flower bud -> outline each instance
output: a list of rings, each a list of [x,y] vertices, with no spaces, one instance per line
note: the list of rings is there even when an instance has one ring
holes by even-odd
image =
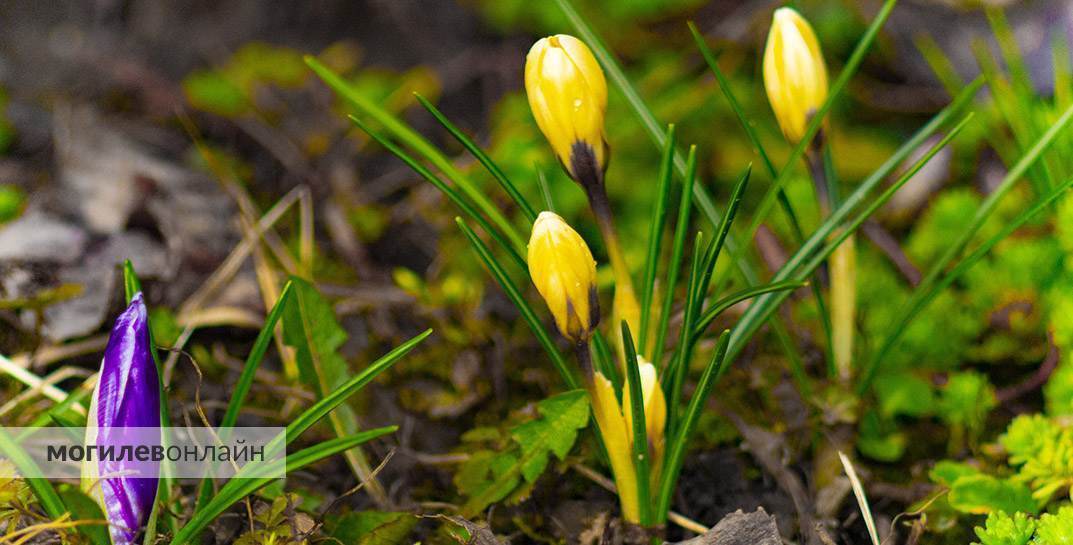
[[[133,428],[160,428],[160,389],[157,371],[151,351],[147,312],[140,292],[133,297],[129,306],[116,320],[110,335],[87,417],[85,445],[115,446],[131,444],[135,436],[144,436],[146,431]],[[159,465],[133,461],[100,459],[84,461],[82,469],[82,486],[100,505],[108,523],[113,545],[126,545],[134,542],[152,510],[157,492]],[[122,476],[135,469],[141,477]],[[152,478],[143,476],[148,472]]]
[[[604,132],[604,121],[607,99],[607,87],[603,72],[590,50],[583,42],[572,36],[561,34],[543,38],[533,45],[527,56],[525,70],[525,85],[529,103],[535,119],[565,169],[579,183],[602,179],[609,155]]]
[[[657,451],[661,451],[666,421],[666,403],[664,394],[654,365],[638,355],[638,368],[641,381],[641,387],[645,420],[646,436],[651,445],[661,447]],[[633,421],[630,388],[624,387],[622,391],[622,405],[629,437],[633,438]]]
[[[796,144],[803,137],[811,116],[821,107],[827,96],[827,73],[818,40],[810,24],[792,8],[784,7],[775,11],[765,50],[763,64],[763,77],[768,98],[782,132],[789,142]]]
[[[599,321],[599,306],[597,296],[595,262],[588,247],[580,235],[555,213],[545,211],[540,214],[534,224],[528,247],[528,265],[533,282],[548,306],[561,333],[568,339],[576,343],[586,341]]]

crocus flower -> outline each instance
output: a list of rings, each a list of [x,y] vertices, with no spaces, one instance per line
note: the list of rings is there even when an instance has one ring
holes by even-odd
[[[140,292],[133,297],[129,306],[116,320],[110,335],[87,416],[86,445],[114,446],[131,444],[136,438],[144,440],[144,430],[136,431],[131,428],[160,428],[160,395],[158,375],[151,351],[146,307]],[[126,545],[134,542],[151,512],[157,492],[159,466],[129,460],[95,459],[84,462],[82,469],[82,486],[99,503],[108,521],[111,538],[115,545]],[[141,477],[125,476],[135,467]],[[152,478],[144,477],[148,467]]]
[[[577,181],[583,184],[601,177],[607,164],[608,152],[604,130],[604,122],[607,100],[607,88],[604,74],[589,48],[580,40],[572,36],[561,34],[543,38],[534,44],[527,55],[525,70],[525,86],[529,103],[535,119],[565,169]]]
[[[528,247],[528,265],[532,279],[552,314],[558,328],[564,337],[576,343],[586,342],[599,321],[599,307],[596,288],[595,261],[587,245],[580,235],[555,213],[543,211],[534,223]]]
[[[787,140],[795,145],[803,137],[810,118],[827,98],[827,72],[818,40],[812,28],[806,20],[792,8],[784,7],[776,10],[768,37],[763,62],[763,76],[767,95],[779,125]]]

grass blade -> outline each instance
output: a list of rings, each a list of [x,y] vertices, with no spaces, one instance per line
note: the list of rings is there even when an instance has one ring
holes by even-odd
[[[641,525],[646,527],[652,524],[651,513],[650,478],[650,462],[648,454],[648,442],[644,409],[644,399],[638,364],[638,360],[632,336],[627,323],[624,319],[621,323],[621,329],[626,357],[626,377],[630,395],[630,405],[632,424],[632,451],[637,483],[639,508],[639,516]]]
[[[724,372],[729,361],[727,355],[730,333],[727,329],[720,336],[715,354],[705,369],[683,416],[681,425],[677,426],[677,431],[673,433],[667,453],[665,468],[661,476],[655,516],[657,520],[665,520],[670,509],[670,504],[682,466],[689,441],[712,388]]]
[[[464,213],[475,221],[502,246],[521,268],[526,269],[525,261],[513,245],[457,192],[431,171],[418,162],[403,150],[385,138],[374,131],[358,118],[351,116],[350,120],[386,149],[408,165],[411,169],[431,183],[442,192]]]
[[[741,302],[763,294],[797,289],[806,286],[809,282],[794,280],[778,282],[746,288],[722,297],[710,306],[697,321],[693,331],[694,342],[701,337],[708,326],[724,311]]]
[[[264,324],[255,341],[233,390],[224,415],[219,425],[220,428],[229,428],[234,426],[237,421],[238,415],[254,380],[255,374],[263,359],[269,345],[273,340],[276,326],[293,292],[293,284],[289,281],[283,288],[277,301],[267,316]],[[195,508],[195,513],[212,497],[212,482],[207,478],[202,480]]]
[[[662,357],[674,299],[674,294],[677,278],[680,271],[688,227],[692,201],[694,194],[692,189],[695,184],[696,172],[696,146],[691,146],[681,196],[672,245],[671,255],[666,274],[666,282],[665,293],[662,303],[654,348],[650,356],[654,362],[658,362]]]
[[[512,243],[517,251],[525,248],[525,243],[515,228],[494,204],[439,150],[426,139],[402,121],[359,93],[337,74],[314,57],[308,55],[303,58],[316,75],[341,97],[379,123],[398,140],[404,143],[442,172],[449,179],[457,185],[461,190],[494,224],[498,226]]]
[[[52,485],[47,479],[36,477],[23,477],[48,516],[55,520],[62,517],[68,510]],[[41,473],[36,469],[36,464],[5,430],[0,427],[0,454],[7,459],[24,475],[37,474]]]
[[[852,234],[877,210],[884,204],[933,157],[955,137],[974,116],[970,113],[941,140],[937,143],[893,184],[889,187],[852,221],[839,231],[823,249],[810,256],[803,255],[800,249],[788,263],[797,261],[798,257],[809,260],[799,267],[795,266],[793,271],[784,266],[776,275],[776,280],[780,281],[795,275],[797,280],[802,281],[814,272],[842,242]],[[789,294],[785,292],[777,292],[763,295],[746,312],[735,328],[734,333],[739,333],[739,327],[743,339],[747,339],[765,319],[763,315],[772,313]],[[824,237],[830,236],[825,224],[806,242],[809,247],[816,241],[815,236],[824,230]],[[754,315],[753,309],[763,307]],[[795,375],[800,371],[794,368]],[[735,348],[732,343],[731,350]]]
[[[238,474],[222,487],[219,493],[202,509],[196,512],[191,518],[175,535],[171,541],[171,545],[182,545],[191,541],[217,517],[237,502],[276,479],[266,478],[241,478],[241,469]],[[365,431],[351,436],[329,440],[287,456],[285,462],[286,472],[292,472],[330,456],[347,451],[371,440],[396,431],[397,425]],[[282,464],[282,460],[269,463]]]
[[[694,241],[694,249],[687,286],[687,294],[684,306],[684,315],[678,345],[661,379],[661,383],[667,398],[667,428],[672,435],[677,426],[677,415],[682,395],[682,390],[692,357],[693,342],[690,334],[699,306],[695,301],[702,297],[699,292],[700,284],[699,280],[701,273],[700,269],[703,256],[701,251],[703,238],[702,233],[698,233]]]
[[[465,222],[460,218],[456,218],[456,222],[462,230],[501,287],[514,304],[542,346],[552,359],[553,363],[570,389],[577,389],[580,385],[564,358],[559,352],[551,338],[541,323],[536,314],[487,247]]]
[[[538,165],[536,167],[538,182],[540,187],[543,200],[547,211],[556,212],[551,190],[544,171],[543,168]]]
[[[642,288],[641,316],[639,328],[639,350],[642,354],[646,352],[656,279],[663,234],[670,194],[670,189],[673,172],[672,168],[676,137],[675,125],[668,126],[660,164],[657,196],[652,213]]]
[[[712,278],[717,260],[720,255],[725,242],[729,235],[730,229],[742,201],[751,176],[752,164],[750,163],[740,176],[733,190],[721,223],[717,231],[716,237],[710,241],[704,255],[698,287],[696,303],[697,307],[694,311],[694,315],[699,312],[707,295],[710,282]]]
[[[862,484],[851,462],[843,452],[839,451],[838,455],[852,486],[852,490],[855,496],[862,514],[872,545],[880,545],[881,543],[877,531],[875,522]]]
[[[931,299],[930,293],[934,290],[944,270],[964,249],[997,206],[999,202],[1051,144],[1073,118],[1073,106],[1070,106],[1062,115],[1015,165],[1010,170],[993,192],[988,195],[977,210],[969,226],[961,232],[956,242],[934,263],[902,309],[889,329],[890,332],[879,347],[866,362],[864,379],[861,384],[866,386],[874,375],[883,357],[897,343],[908,324]]]
[[[384,371],[393,365],[425,339],[432,333],[432,329],[428,329],[400,345],[371,364],[355,376],[315,403],[291,422],[286,429],[287,443],[292,442],[310,427]]]
[[[486,169],[498,182],[524,213],[531,224],[536,218],[537,214],[525,198],[489,156],[470,138],[455,125],[438,109],[429,101],[419,94],[415,93],[417,99],[457,141],[463,145]]]

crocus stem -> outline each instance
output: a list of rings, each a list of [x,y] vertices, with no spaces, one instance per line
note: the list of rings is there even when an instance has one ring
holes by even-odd
[[[582,184],[586,191],[589,202],[606,247],[615,277],[615,290],[612,309],[612,323],[619,323],[624,319],[632,331],[639,335],[640,307],[634,289],[631,276],[619,240],[614,224],[613,215],[604,184],[600,180]],[[622,341],[620,335],[613,335],[614,343],[620,355],[620,362],[624,362],[622,348]]]
[[[593,415],[607,451],[609,461],[619,497],[622,515],[625,520],[636,524],[640,524],[640,509],[636,474],[631,455],[631,447],[624,416],[613,386],[610,381],[599,372],[594,371],[588,341],[575,344],[575,352],[583,372],[585,388],[589,394]]]
[[[816,195],[819,205],[822,219],[828,217],[831,211],[831,196],[822,157],[823,136],[821,131],[813,142],[806,153],[805,158],[807,166],[815,187]]]
[[[847,384],[852,376],[852,362],[856,308],[856,255],[855,236],[851,235],[831,254],[829,263],[831,322],[828,338],[829,343],[828,366],[830,378],[836,378]],[[822,217],[826,218],[838,199],[837,182],[833,177],[833,165],[822,129],[808,148],[806,162],[815,186]]]
[[[830,258],[831,289],[832,350],[839,379],[848,385],[852,372],[852,359],[854,340],[855,306],[856,300],[856,254],[855,235],[851,235],[835,249]]]

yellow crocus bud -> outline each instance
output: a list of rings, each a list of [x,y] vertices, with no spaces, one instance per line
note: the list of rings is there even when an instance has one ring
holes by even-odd
[[[662,443],[666,421],[666,401],[657,374],[655,366],[638,355],[638,364],[644,408],[646,436],[651,444]],[[633,432],[632,409],[629,387],[624,387],[622,397],[623,413],[626,419],[627,430],[631,439]]]
[[[793,144],[798,143],[803,137],[810,118],[827,98],[827,73],[818,40],[812,28],[806,20],[792,8],[784,7],[775,11],[765,50],[763,64],[763,77],[768,98],[784,136]]]
[[[644,411],[646,434],[650,456],[650,477],[654,487],[659,481],[665,448],[666,400],[654,365],[638,356],[638,363]],[[632,402],[629,388],[624,386],[622,390],[622,404],[627,433],[632,445],[633,433]]]
[[[543,211],[533,225],[532,233],[528,246],[528,265],[533,282],[549,308],[561,333],[568,339],[576,343],[586,342],[599,321],[599,307],[597,295],[595,262],[589,249],[582,237],[554,212]]]
[[[571,177],[580,183],[601,179],[609,155],[604,132],[604,122],[607,100],[607,87],[603,72],[590,50],[583,42],[572,36],[561,34],[543,38],[534,44],[527,55],[525,70],[525,86],[530,106],[537,124],[551,145],[560,161]]]

